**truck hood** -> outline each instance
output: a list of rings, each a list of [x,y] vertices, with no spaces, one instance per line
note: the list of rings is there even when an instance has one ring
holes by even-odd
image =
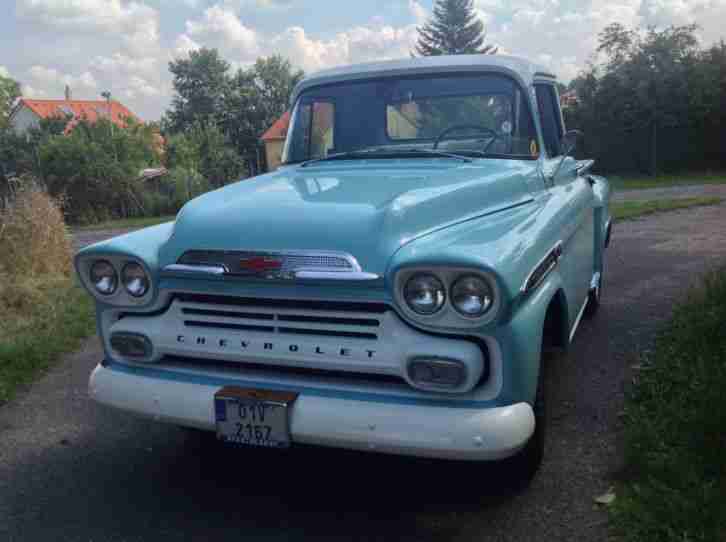
[[[408,159],[404,160],[372,160],[349,162],[326,162],[306,167],[289,167],[270,174],[232,184],[189,202],[178,215],[172,235],[159,254],[160,265],[175,263],[184,252],[195,249],[267,251],[284,250],[325,250],[346,252],[354,256],[365,271],[383,275],[391,257],[400,247],[417,238],[447,226],[524,204],[532,200],[528,185],[537,175],[537,162],[505,160],[481,160],[469,163]]]

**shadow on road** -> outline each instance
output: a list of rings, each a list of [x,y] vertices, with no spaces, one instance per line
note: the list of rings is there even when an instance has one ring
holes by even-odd
[[[34,500],[27,499],[24,492],[15,494],[10,516],[20,523],[37,525],[37,535],[68,540],[146,540],[145,532],[167,533],[168,539],[201,540],[225,539],[233,533],[246,533],[250,540],[303,538],[349,540],[436,540],[453,538],[459,530],[462,517],[498,507],[517,496],[507,489],[507,478],[497,466],[418,459],[300,446],[283,451],[228,447],[214,442],[212,434],[202,435],[148,423],[149,438],[142,443],[126,439],[137,439],[138,421],[134,432],[126,434],[124,429],[115,442],[98,443],[93,432],[83,436],[90,440],[46,449],[25,472],[23,466],[12,474],[15,481],[27,475],[48,486],[42,490],[29,492]],[[38,476],[39,462],[54,470]],[[81,511],[76,506],[80,501],[86,505]],[[43,502],[36,500],[43,493]]]

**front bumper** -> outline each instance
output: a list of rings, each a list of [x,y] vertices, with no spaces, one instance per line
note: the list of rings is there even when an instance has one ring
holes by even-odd
[[[301,393],[290,409],[290,434],[293,442],[415,456],[467,460],[497,460],[513,455],[523,447],[534,431],[535,421],[531,406],[524,402],[505,407],[479,408],[436,406],[421,404],[399,404],[382,400],[356,400]],[[162,378],[118,370],[111,366],[98,365],[90,377],[89,390],[92,398],[103,404],[160,421],[211,431],[215,431],[214,394],[222,385],[176,380],[171,372]],[[239,385],[245,388],[245,380],[240,380]]]

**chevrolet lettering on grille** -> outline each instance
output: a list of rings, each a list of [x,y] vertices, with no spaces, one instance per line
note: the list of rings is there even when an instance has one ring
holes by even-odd
[[[205,336],[195,336],[179,335],[175,338],[177,343],[197,345],[198,347],[215,348],[222,351],[229,351],[233,349],[244,351],[255,350],[263,352],[278,351],[285,351],[293,354],[304,353],[322,356],[351,357],[359,357],[371,359],[376,355],[376,351],[371,349],[356,349],[349,347],[336,347],[306,344],[286,343],[282,344],[268,341],[256,341],[241,339],[214,338]]]

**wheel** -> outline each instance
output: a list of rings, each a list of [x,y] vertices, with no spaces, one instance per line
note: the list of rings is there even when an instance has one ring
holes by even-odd
[[[513,456],[504,461],[507,472],[508,482],[515,491],[522,490],[529,485],[537,472],[542,462],[544,455],[546,424],[545,371],[544,354],[541,361],[536,394],[533,408],[535,419],[535,430],[523,449]]]
[[[602,271],[598,278],[597,286],[589,291],[587,305],[584,314],[585,317],[590,318],[594,317],[599,310],[602,294]]]

